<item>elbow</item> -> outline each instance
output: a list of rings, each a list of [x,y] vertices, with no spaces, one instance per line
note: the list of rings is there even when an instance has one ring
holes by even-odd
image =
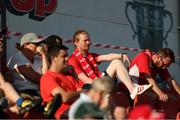
[[[67,96],[62,96],[62,102],[68,102],[69,100]]]

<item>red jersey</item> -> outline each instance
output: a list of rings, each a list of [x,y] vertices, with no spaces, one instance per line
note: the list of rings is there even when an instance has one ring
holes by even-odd
[[[134,77],[133,78],[136,78],[137,81],[138,79],[138,84],[148,84],[148,81],[145,80],[145,76],[147,75],[151,75],[154,79],[158,73],[162,79],[162,80],[166,80],[171,77],[167,69],[157,69],[153,66],[152,57],[152,55],[155,53],[148,51],[142,51],[144,52],[140,52],[131,62],[129,71],[130,75]],[[134,80],[136,80],[134,79],[132,79]]]
[[[73,53],[69,58],[68,61],[68,65],[72,65],[73,66],[76,73],[78,75],[82,73],[84,73],[88,76],[86,73],[86,72],[83,68],[83,67],[80,62],[79,60],[78,62],[78,60],[74,55]],[[97,63],[97,59],[99,55],[100,54],[92,53],[91,53],[96,63]],[[93,64],[88,60],[87,61],[90,66],[91,66],[92,70],[94,70]]]
[[[51,92],[54,88],[59,87],[63,88],[66,92],[71,91],[77,91],[77,89],[82,87],[82,85],[79,81],[75,79],[71,76],[69,76],[62,74],[50,71],[48,71],[41,77],[40,84],[40,90],[41,96],[44,102],[47,102],[53,99],[53,95],[52,97]],[[56,111],[55,116],[57,118],[58,118],[62,115],[64,111],[68,109],[72,103],[73,102],[69,102],[65,103],[62,103],[58,110]]]

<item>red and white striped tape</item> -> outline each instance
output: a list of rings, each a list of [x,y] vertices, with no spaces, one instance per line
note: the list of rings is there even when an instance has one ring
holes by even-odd
[[[90,44],[93,46],[99,48],[103,48],[114,49],[118,49],[132,51],[143,51],[143,50],[136,48],[130,48],[122,46],[118,46],[106,44],[92,43]],[[18,37],[22,35],[24,33],[18,32],[12,32],[8,31],[7,34],[7,38],[10,38],[10,35],[17,36]],[[63,42],[66,43],[72,43],[72,40],[69,40],[63,39]],[[39,38],[42,38],[47,36],[38,35]]]
[[[117,49],[125,50],[134,51],[144,51],[136,48],[129,48],[121,46],[117,46],[105,44],[93,43],[90,44],[93,46],[99,48],[104,48]],[[72,43],[72,40],[64,40],[65,43]]]
[[[115,49],[125,50],[132,51],[143,51],[143,50],[136,48],[130,48],[122,46],[118,46],[106,44],[92,43],[90,44],[93,46],[99,48]],[[8,31],[6,35],[7,35],[7,38],[10,38],[10,35],[17,36],[18,37],[24,34],[20,32],[12,32]],[[72,43],[72,40],[64,39],[63,38],[63,42],[66,43]],[[47,36],[38,35],[39,38],[44,38]],[[177,59],[180,59],[180,56],[176,56]]]

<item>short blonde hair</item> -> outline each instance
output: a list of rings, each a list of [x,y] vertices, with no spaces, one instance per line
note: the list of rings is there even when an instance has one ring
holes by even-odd
[[[89,35],[90,34],[86,31],[82,29],[75,31],[74,35],[73,36],[73,43],[76,43],[74,42],[79,41],[79,35],[81,34],[85,34]]]

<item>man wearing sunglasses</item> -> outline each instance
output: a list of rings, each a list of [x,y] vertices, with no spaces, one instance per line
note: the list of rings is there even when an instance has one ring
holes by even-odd
[[[155,53],[151,52],[150,50],[146,50],[142,52],[139,53],[132,61],[130,66],[129,73],[132,77],[133,81],[136,82],[141,85],[149,84],[149,83],[153,85],[152,90],[152,91],[145,94],[139,96],[138,99],[137,105],[140,104],[150,104],[153,108],[161,110],[168,113],[166,113],[167,117],[171,118],[174,117],[172,113],[174,113],[178,112],[176,111],[179,107],[177,101],[180,101],[179,97],[180,93],[180,87],[176,81],[170,74],[167,68],[171,65],[171,63],[175,62],[175,59],[174,54],[172,50],[168,48],[163,48],[161,49]],[[166,82],[168,86],[169,89],[164,89],[158,86],[157,78],[157,74],[160,76],[161,80]],[[169,113],[165,110],[169,110],[172,108],[173,112]],[[175,106],[174,108],[171,106]]]

